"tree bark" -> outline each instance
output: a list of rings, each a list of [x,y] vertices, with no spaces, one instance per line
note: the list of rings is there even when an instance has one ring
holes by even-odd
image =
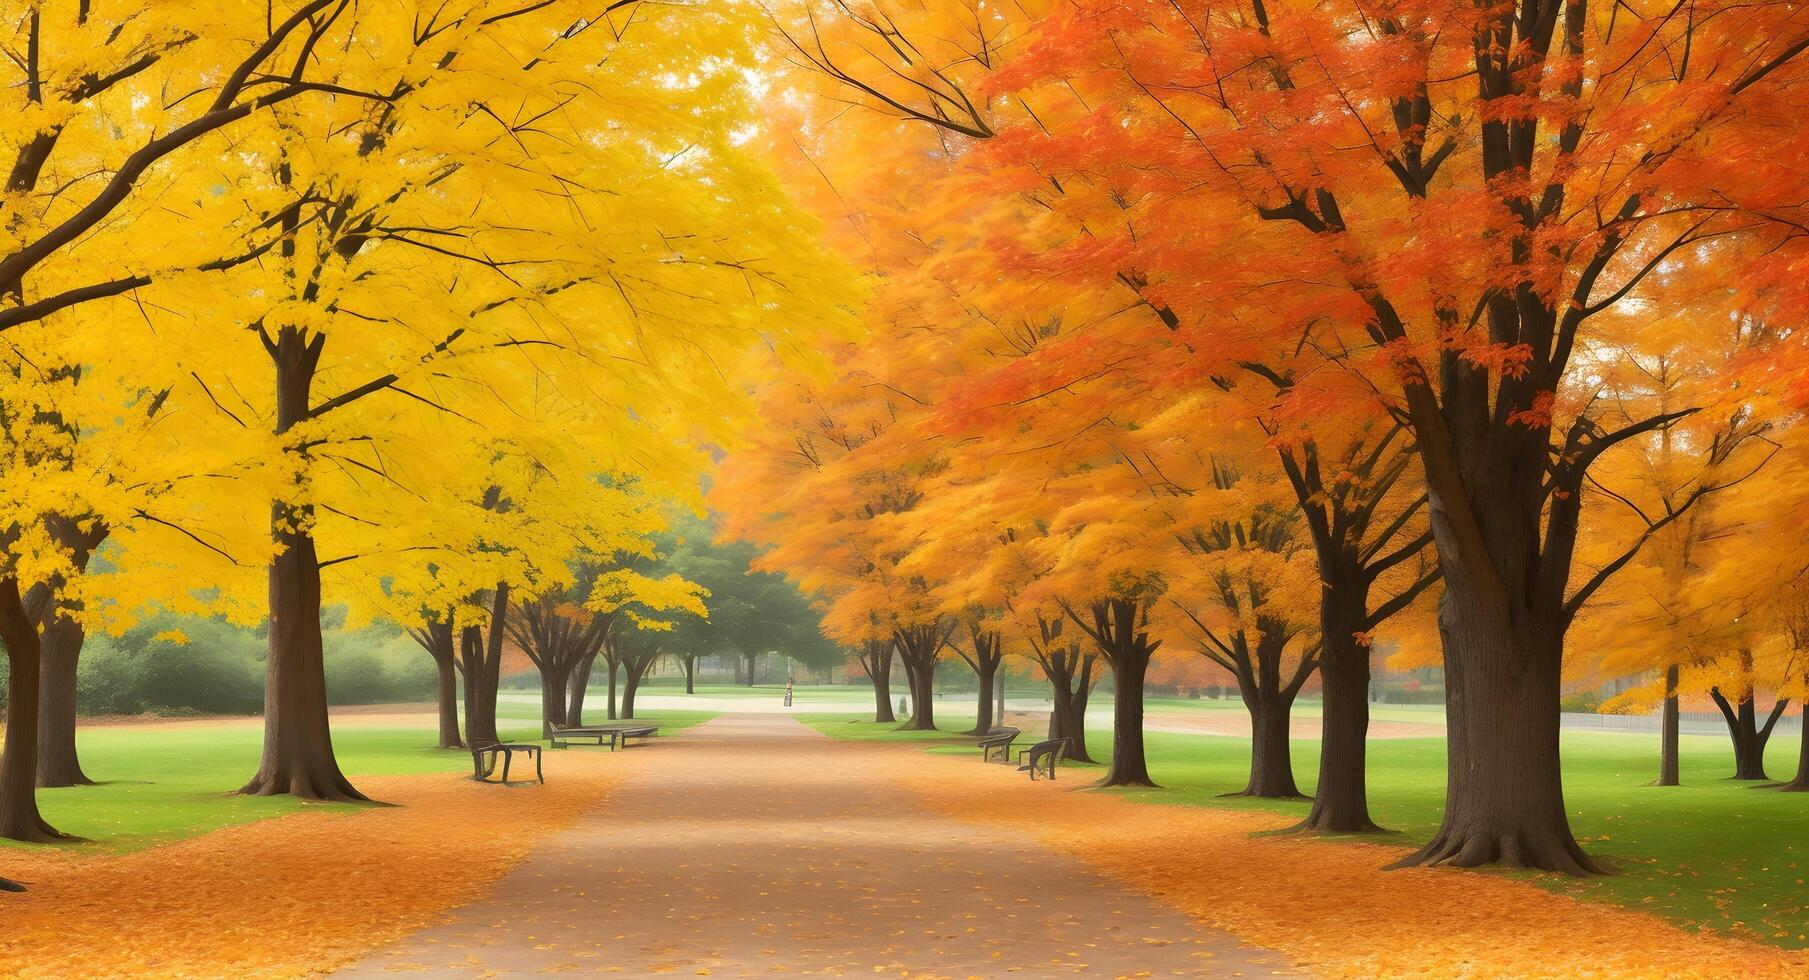
[[[1791,781],[1778,787],[1783,792],[1809,792],[1809,699],[1804,700],[1804,709],[1800,712],[1802,723],[1802,730],[1799,742],[1799,758],[1796,774]]]
[[[443,618],[431,620],[421,628],[409,630],[410,635],[434,660],[437,672],[438,748],[447,749],[462,748],[458,712],[458,688],[459,660],[451,617],[449,613]]]
[[[1144,744],[1144,682],[1150,654],[1127,650],[1123,655],[1110,659],[1114,680],[1114,723],[1112,759],[1106,775],[1099,783],[1103,786],[1156,786],[1148,772]]]
[[[947,629],[941,624],[928,624],[897,630],[895,636],[899,656],[905,666],[911,703],[911,716],[900,726],[900,730],[930,731],[936,729],[934,714],[934,675],[942,645],[947,636]]]
[[[573,675],[569,687],[569,704],[566,716],[566,723],[574,727],[583,725],[583,710],[587,689],[594,664],[599,651],[593,648],[574,667]]]
[[[607,719],[612,720],[618,720],[617,694],[618,690],[618,674],[620,666],[620,659],[612,655],[608,660],[608,702]]]
[[[1732,779],[1744,781],[1768,781],[1764,766],[1764,755],[1771,734],[1777,721],[1788,705],[1788,699],[1778,699],[1762,727],[1757,721],[1755,698],[1750,689],[1736,707],[1732,705],[1717,687],[1709,692],[1724,716],[1735,755],[1735,772]]]
[[[543,727],[542,739],[552,738],[554,727],[564,727],[568,724],[567,717],[568,676],[560,670],[548,670],[541,673]]]
[[[1320,666],[1323,703],[1321,754],[1318,780],[1311,810],[1296,830],[1324,833],[1363,833],[1383,830],[1372,819],[1367,807],[1366,760],[1371,648],[1358,642],[1350,632],[1322,632],[1323,651]]]
[[[312,533],[313,509],[307,502],[307,449],[303,446],[288,446],[285,451],[298,455],[293,496],[271,502],[271,536],[278,549],[268,567],[268,643],[264,697],[264,743],[259,770],[239,792],[250,795],[293,795],[306,799],[353,801],[366,800],[341,772],[332,748],[324,679],[324,657],[320,626],[320,567]],[[309,339],[295,327],[283,327],[271,352],[275,369],[276,433],[280,436],[309,417],[311,383],[326,337],[320,333]]]
[[[1523,605],[1510,617],[1483,597],[1470,575],[1453,572],[1454,558],[1444,561],[1446,589],[1440,603],[1439,626],[1446,657],[1448,769],[1447,803],[1441,827],[1427,845],[1395,866],[1447,864],[1466,868],[1496,863],[1583,875],[1603,872],[1581,849],[1570,829],[1563,799],[1559,745],[1559,714],[1562,629],[1541,621]]]
[[[41,626],[41,662],[38,737],[38,785],[44,789],[94,784],[81,768],[76,743],[77,711],[77,667],[85,639],[85,628],[69,613],[79,608],[79,602],[61,610],[56,603],[66,584],[60,575],[36,586],[26,595],[25,608]],[[81,521],[56,514],[46,519],[46,528],[57,543],[68,549],[73,569],[85,573],[93,552],[110,533],[106,525],[94,520],[84,529]]]
[[[48,613],[51,617],[42,630],[39,716],[38,721],[38,760],[37,785],[46,789],[94,784],[81,768],[76,744],[77,684],[77,663],[86,636],[79,621],[53,610]]]
[[[482,629],[474,624],[462,628],[460,635],[460,648],[465,697],[465,717],[466,739],[472,745],[498,741],[493,707],[487,714],[484,709],[485,662],[485,647]]]
[[[1077,648],[1049,650],[1047,644],[1039,657],[1052,689],[1053,703],[1048,734],[1049,738],[1067,738],[1068,744],[1067,757],[1076,761],[1094,763],[1086,744],[1085,711],[1094,681],[1093,673],[1097,658],[1096,654],[1080,654]]]
[[[458,679],[456,666],[449,648],[444,659],[436,657],[438,725],[438,749],[456,749],[464,747],[460,732],[458,709]],[[446,639],[450,647],[450,629]]]
[[[746,667],[746,671],[745,686],[752,687],[755,683],[758,653],[757,652],[743,653]]]
[[[6,646],[9,666],[6,741],[0,755],[0,837],[29,842],[48,842],[64,837],[41,817],[35,795],[37,781],[41,642],[36,624],[26,611],[16,578],[0,578],[0,641]]]
[[[621,718],[626,719],[634,719],[634,715],[636,695],[646,673],[658,658],[658,653],[643,656],[639,654],[623,658],[626,669],[626,677],[622,697],[622,705]]]
[[[1292,774],[1290,733],[1293,696],[1285,691],[1259,690],[1244,697],[1252,722],[1252,746],[1249,776],[1246,787],[1236,796],[1284,799],[1303,799]]]
[[[970,636],[973,650],[972,655],[956,649],[976,675],[976,726],[965,734],[981,736],[991,731],[994,725],[993,685],[1002,660],[1002,637],[997,631],[987,630],[973,623],[970,627]]]
[[[694,682],[696,655],[681,657],[685,675],[685,694],[695,694]]]
[[[894,659],[892,641],[868,640],[859,659],[873,685],[875,700],[875,723],[895,723],[896,719],[890,695],[890,676]]]
[[[1665,671],[1665,693],[1661,717],[1661,754],[1659,775],[1653,786],[1680,786],[1679,745],[1680,717],[1678,690],[1680,667],[1674,664]]]

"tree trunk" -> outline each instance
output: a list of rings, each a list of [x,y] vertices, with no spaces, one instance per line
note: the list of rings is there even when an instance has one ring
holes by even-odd
[[[681,658],[685,674],[685,694],[695,694],[694,681],[696,656],[688,656]]]
[[[492,592],[491,619],[484,647],[483,674],[483,684],[480,691],[481,708],[486,730],[493,739],[498,737],[497,711],[499,699],[500,678],[505,622],[508,613],[509,585],[500,581]]]
[[[593,651],[585,656],[575,665],[569,688],[569,703],[565,721],[569,726],[576,727],[583,725],[583,709],[587,690],[597,652]]]
[[[984,735],[991,731],[995,724],[992,691],[997,672],[996,664],[991,667],[983,667],[976,671],[977,685],[977,714],[975,728],[966,734],[978,736]]]
[[[1068,756],[1077,761],[1092,763],[1096,762],[1087,750],[1085,717],[1093,687],[1096,682],[1095,671],[1097,657],[1094,653],[1083,656],[1070,702],[1070,711],[1064,732],[1069,741]]]
[[[458,681],[455,663],[449,649],[445,658],[435,657],[438,676],[437,693],[438,721],[438,748],[447,749],[462,748],[458,711]],[[450,630],[446,637],[450,645]]]
[[[1303,799],[1292,774],[1290,732],[1292,697],[1285,692],[1260,689],[1244,698],[1252,720],[1252,746],[1249,777],[1245,788],[1236,796],[1283,799]]]
[[[541,671],[543,727],[542,739],[551,739],[555,726],[564,727],[568,724],[567,713],[568,677],[559,669],[550,669]]]
[[[465,691],[466,737],[470,745],[498,741],[493,697],[489,702],[493,707],[487,714],[484,709],[486,698],[484,694],[485,678],[485,646],[481,628],[474,625],[464,627],[460,636],[460,647]]]
[[[37,781],[40,677],[40,639],[37,626],[26,612],[16,578],[0,579],[0,641],[6,646],[9,666],[6,741],[0,755],[0,837],[29,842],[48,842],[64,836],[44,821],[38,809],[35,794]]]
[[[53,609],[41,635],[41,658],[37,786],[48,788],[93,785],[80,766],[75,737],[76,727],[77,663],[85,638],[84,629],[78,621]]]
[[[1799,742],[1799,759],[1796,774],[1791,781],[1778,787],[1783,792],[1809,792],[1809,699],[1804,700],[1804,709],[1800,712],[1802,723],[1802,730]]]
[[[1448,770],[1447,802],[1441,827],[1426,846],[1395,866],[1449,864],[1460,867],[1500,864],[1560,871],[1575,875],[1603,873],[1601,868],[1581,850],[1570,829],[1563,799],[1559,746],[1559,714],[1562,629],[1542,621],[1521,604],[1511,617],[1484,598],[1471,576],[1453,571],[1459,560],[1441,550],[1446,586],[1439,608],[1439,625],[1446,663]],[[1522,601],[1510,595],[1509,604]]]
[[[268,565],[268,639],[264,699],[264,741],[259,770],[239,792],[250,795],[293,795],[306,799],[349,801],[366,799],[341,772],[332,748],[324,679],[324,657],[320,626],[320,568],[312,532],[312,507],[307,502],[307,448],[293,445],[284,448],[296,456],[296,481],[290,497],[271,502],[271,537],[278,550]],[[309,417],[311,381],[326,339],[319,333],[310,339],[293,326],[281,328],[271,354],[275,370],[276,434],[282,436]]]
[[[249,795],[293,795],[306,799],[346,801],[366,800],[340,771],[332,746],[324,682],[324,658],[320,626],[319,567],[311,534],[289,530],[300,518],[280,503],[273,508],[273,526],[283,551],[272,559],[269,574],[270,615],[266,666],[263,752],[259,770],[239,792]]]
[[[746,675],[745,686],[754,687],[758,653],[746,653],[743,655],[746,665]]]
[[[626,677],[622,697],[622,705],[621,718],[626,719],[634,719],[635,697],[642,680],[656,658],[650,658],[641,664],[631,660],[626,664]]]
[[[1156,786],[1148,772],[1144,746],[1144,681],[1150,657],[1148,651],[1122,651],[1111,659],[1114,682],[1114,724],[1112,757],[1106,776],[1099,782],[1100,786]]]
[[[875,701],[875,723],[895,723],[896,719],[890,695],[890,677],[894,658],[891,642],[868,641],[866,652],[861,656],[861,661],[873,685]]]
[[[1678,665],[1670,665],[1665,672],[1665,692],[1661,720],[1661,748],[1660,771],[1654,786],[1680,786],[1679,745],[1680,719],[1678,689],[1680,669]]]
[[[608,663],[609,670],[608,675],[608,702],[607,719],[612,720],[618,720],[617,696],[620,662],[619,658],[611,658]]]
[[[1788,699],[1778,699],[1762,727],[1757,720],[1754,696],[1750,689],[1735,709],[1717,688],[1710,691],[1727,724],[1735,755],[1735,780],[1764,781],[1768,779],[1764,766],[1764,756],[1770,735],[1788,703]]]
[[[1313,804],[1306,818],[1295,830],[1328,833],[1381,832],[1367,809],[1366,756],[1371,648],[1358,642],[1342,615],[1322,629],[1322,655],[1319,669],[1322,686],[1323,709],[1320,768]],[[1327,619],[1322,609],[1322,624]]]

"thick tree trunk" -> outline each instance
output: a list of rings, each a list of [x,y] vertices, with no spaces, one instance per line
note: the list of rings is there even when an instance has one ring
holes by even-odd
[[[1068,756],[1076,761],[1094,763],[1087,746],[1086,713],[1092,690],[1096,682],[1095,670],[1097,657],[1093,653],[1083,656],[1070,701],[1070,712],[1065,724],[1063,736],[1069,739]]]
[[[685,694],[695,694],[694,685],[695,668],[696,656],[681,657],[685,675]]]
[[[492,738],[497,738],[497,714],[500,686],[500,672],[506,618],[508,614],[509,586],[500,581],[492,592],[491,619],[485,640],[482,677],[483,682],[480,692],[481,708],[486,730]]]
[[[652,666],[652,659],[638,666],[633,662],[628,662],[625,683],[623,688],[621,718],[633,720],[634,716],[636,694],[647,670]]]
[[[312,532],[312,510],[306,499],[307,450],[291,445],[285,451],[298,455],[294,499],[277,499],[271,506],[271,537],[278,550],[268,565],[268,639],[264,699],[264,738],[260,768],[240,792],[250,795],[293,795],[307,799],[350,801],[366,799],[341,772],[332,748],[324,679],[324,658],[320,626],[320,568]],[[276,434],[282,436],[309,417],[311,383],[326,337],[318,333],[310,340],[294,327],[283,327],[271,352],[275,370]]]
[[[38,759],[37,786],[47,788],[93,785],[80,766],[76,743],[77,664],[85,637],[84,629],[75,619],[52,610],[41,635],[41,664],[38,730]]]
[[[1792,792],[1809,792],[1809,699],[1804,699],[1804,710],[1800,712],[1802,723],[1802,730],[1799,742],[1799,759],[1795,776],[1791,781],[1778,787],[1781,791]]]
[[[1321,598],[1322,651],[1319,669],[1322,686],[1323,710],[1319,774],[1311,811],[1295,830],[1325,833],[1381,832],[1367,808],[1366,760],[1371,648],[1355,638],[1366,618],[1367,593],[1342,596],[1327,594]]]
[[[1148,652],[1126,651],[1111,659],[1114,682],[1114,724],[1112,758],[1107,772],[1099,786],[1156,786],[1148,772],[1144,746],[1144,683],[1150,657]]]
[[[592,652],[582,658],[574,667],[569,687],[569,702],[565,722],[572,727],[583,726],[583,710],[587,689],[597,653]]]
[[[485,645],[481,628],[473,625],[464,627],[460,636],[460,645],[464,684],[465,702],[466,737],[470,745],[498,741],[493,697],[489,699],[484,696],[485,678]],[[491,711],[484,711],[486,700],[491,704]]]
[[[458,673],[449,649],[444,659],[436,657],[437,681],[438,733],[438,748],[447,749],[462,748],[458,711]]]
[[[0,755],[0,837],[29,842],[48,842],[63,837],[41,817],[36,800],[41,650],[38,628],[25,609],[16,578],[0,579],[0,641],[6,646],[9,666],[6,740]]]
[[[1252,745],[1249,775],[1246,787],[1239,793],[1229,795],[1261,798],[1296,799],[1303,798],[1292,775],[1290,734],[1292,699],[1286,692],[1260,691],[1245,696],[1245,702],[1251,716],[1252,728]]]
[[[983,667],[976,671],[977,685],[977,714],[975,727],[966,734],[978,736],[987,734],[995,726],[992,691],[997,672],[997,666]]]
[[[927,658],[910,654],[901,654],[906,671],[911,713],[899,729],[924,731],[935,730],[933,686],[937,660],[933,655]]]
[[[745,686],[754,686],[757,666],[758,653],[743,653],[746,665]]]
[[[1559,714],[1562,629],[1520,606],[1512,617],[1492,607],[1467,575],[1453,573],[1453,558],[1444,561],[1446,588],[1440,603],[1439,622],[1446,663],[1448,767],[1447,803],[1441,827],[1426,846],[1396,866],[1447,864],[1463,867],[1497,864],[1560,871],[1575,875],[1603,873],[1574,840],[1564,806],[1559,749]]]
[[[567,726],[568,688],[568,679],[562,671],[555,669],[541,671],[543,727],[542,739],[551,739],[555,726],[562,727]]]
[[[273,508],[273,523],[282,552],[272,559],[269,574],[270,615],[265,685],[263,754],[258,771],[239,792],[250,795],[293,795],[306,799],[349,801],[366,799],[341,772],[332,747],[324,681],[324,658],[320,625],[319,567],[311,534],[290,530],[302,518],[280,503]]]
[[[1762,727],[1758,721],[1754,696],[1750,690],[1737,706],[1731,706],[1719,689],[1711,689],[1711,696],[1721,711],[1727,724],[1735,755],[1735,773],[1732,779],[1747,781],[1764,781],[1768,779],[1764,766],[1765,751],[1776,722],[1787,706],[1788,699],[1778,699]]]
[[[889,642],[885,643],[869,642],[861,660],[873,685],[875,701],[875,723],[895,723],[896,719],[890,694],[890,677],[894,658],[892,646]]]
[[[1680,786],[1679,744],[1680,716],[1678,690],[1680,667],[1672,664],[1665,672],[1665,694],[1661,717],[1661,753],[1659,774],[1653,786]]]

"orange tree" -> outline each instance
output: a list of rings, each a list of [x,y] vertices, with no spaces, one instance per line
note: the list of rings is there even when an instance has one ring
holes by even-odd
[[[1261,3],[1097,2],[1077,4],[1041,25],[1039,41],[995,76],[993,86],[1072,107],[995,139],[1002,159],[1033,161],[1039,175],[1110,190],[1062,200],[1080,234],[1052,261],[1106,283],[1135,268],[1143,296],[1174,312],[1175,338],[1202,349],[1251,330],[1320,352],[1412,433],[1444,584],[1439,616],[1450,715],[1448,801],[1440,831],[1404,863],[1509,864],[1584,874],[1600,871],[1571,836],[1560,787],[1557,716],[1565,632],[1583,605],[1673,513],[1658,516],[1615,557],[1573,578],[1587,472],[1604,451],[1677,422],[1688,408],[1604,425],[1586,351],[1599,314],[1640,293],[1656,269],[1692,276],[1710,264],[1702,244],[1723,236],[1759,237],[1800,263],[1802,133],[1793,124],[1808,90],[1809,13],[1797,7],[1716,5],[1713,16],[1671,17],[1660,6],[1602,9],[1551,0],[1484,6],[1444,1],[1272,8]]]

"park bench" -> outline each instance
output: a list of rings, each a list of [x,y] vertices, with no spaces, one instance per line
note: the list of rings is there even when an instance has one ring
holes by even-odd
[[[644,742],[658,731],[658,725],[648,725],[644,726],[618,729],[621,744],[625,748],[629,746],[628,738],[640,738]]]
[[[996,755],[999,762],[1009,763],[1011,746],[1020,733],[1020,729],[1008,727],[995,727],[975,743],[982,749],[983,762],[991,762]]]
[[[613,751],[616,746],[617,737],[620,730],[619,726],[585,726],[567,727],[553,726],[549,742],[551,747],[557,749],[567,748],[574,740],[591,740],[600,747],[607,742]]]
[[[538,782],[545,783],[541,760],[541,747],[533,744],[519,743],[504,743],[497,741],[473,741],[470,746],[474,764],[474,779],[487,782],[500,756],[503,766],[500,783],[507,785],[513,755],[519,752],[534,758]]]
[[[1027,749],[1020,750],[1018,757],[1018,771],[1028,771],[1033,782],[1036,778],[1040,767],[1044,769],[1049,779],[1054,780],[1056,764],[1065,754],[1068,743],[1067,738],[1057,738],[1039,742]]]
[[[650,737],[658,731],[658,725],[607,725],[571,727],[554,727],[549,741],[553,748],[566,748],[569,742],[579,739],[591,739],[600,746],[607,742],[613,752],[620,745],[625,748],[629,745],[627,739],[637,737],[644,739]]]

